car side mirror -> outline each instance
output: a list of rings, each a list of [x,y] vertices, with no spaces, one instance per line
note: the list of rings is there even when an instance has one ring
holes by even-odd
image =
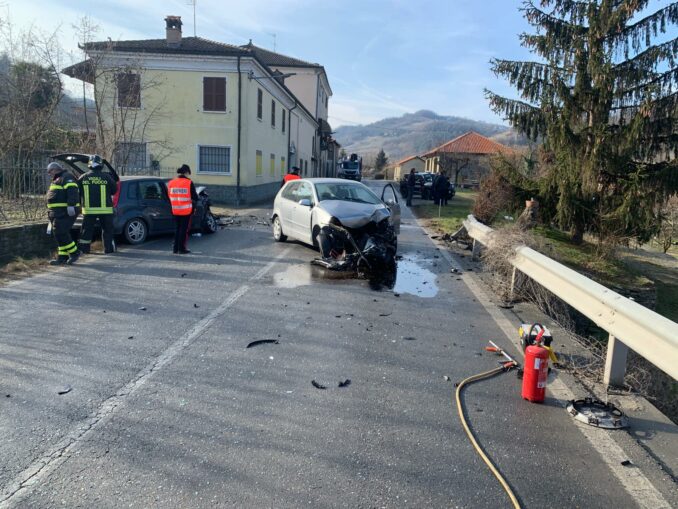
[[[303,199],[299,200],[298,204],[303,206],[310,207],[312,206],[312,203],[310,199]]]

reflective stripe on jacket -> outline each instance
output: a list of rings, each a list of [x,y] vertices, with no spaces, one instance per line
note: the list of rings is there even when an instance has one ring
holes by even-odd
[[[112,197],[117,190],[117,185],[113,178],[102,172],[93,170],[84,174],[80,179],[80,185],[82,189],[83,203],[82,215],[107,214],[113,214],[113,204]]]
[[[190,215],[192,212],[191,183],[190,179],[183,177],[177,177],[168,183],[167,187],[173,215],[181,216]]]
[[[79,199],[80,197],[77,184],[69,173],[64,172],[60,174],[51,182],[46,196],[48,209],[64,209],[69,206],[80,207]]]

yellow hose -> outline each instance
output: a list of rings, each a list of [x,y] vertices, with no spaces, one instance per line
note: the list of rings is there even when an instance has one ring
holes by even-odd
[[[504,366],[501,366],[492,370],[474,375],[465,379],[457,386],[456,393],[456,401],[459,415],[465,431],[476,451],[484,461],[490,470],[498,480],[508,495],[515,509],[521,509],[521,506],[517,498],[505,479],[482,449],[478,443],[469,427],[465,417],[461,401],[461,392],[464,386],[483,379],[489,378],[505,370]]]

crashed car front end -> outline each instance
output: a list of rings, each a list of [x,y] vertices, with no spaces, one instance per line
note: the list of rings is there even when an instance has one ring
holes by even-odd
[[[318,223],[320,228],[317,239],[322,258],[316,259],[313,263],[327,268],[331,270],[357,271],[359,275],[369,277],[377,273],[382,273],[394,267],[397,247],[397,236],[391,220],[390,211],[385,207],[378,207],[369,215],[351,214],[350,210],[341,217],[330,215],[327,211]]]

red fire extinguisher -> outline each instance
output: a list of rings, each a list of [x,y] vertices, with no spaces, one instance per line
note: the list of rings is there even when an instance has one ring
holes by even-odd
[[[548,371],[549,351],[541,345],[541,341],[544,328],[535,339],[534,344],[529,345],[525,350],[525,356],[522,386],[522,398],[535,403],[543,403],[545,396],[545,389],[547,381]]]

